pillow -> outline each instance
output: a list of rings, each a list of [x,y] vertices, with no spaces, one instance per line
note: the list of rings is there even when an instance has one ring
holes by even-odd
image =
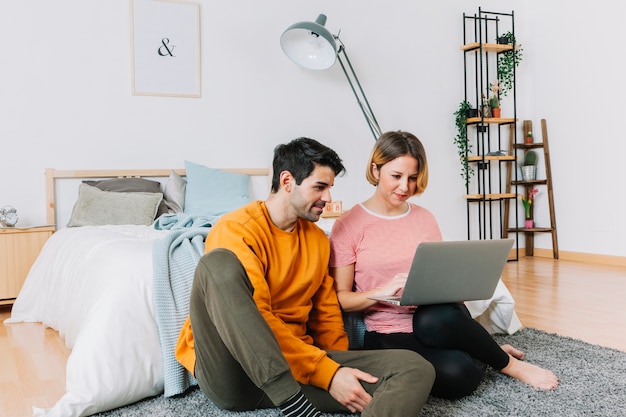
[[[185,197],[184,213],[195,215],[214,216],[219,216],[245,205],[250,201],[248,192],[249,176],[242,174],[228,172],[185,161],[187,183]]]
[[[169,207],[169,212],[176,213],[182,213],[185,205],[186,180],[172,170],[168,179],[164,187],[164,196],[165,204]]]
[[[66,226],[70,227],[96,225],[119,225],[123,224],[146,225],[152,224],[163,195],[159,193],[110,192],[99,189],[84,183],[79,185],[79,195],[72,211],[71,218]]]
[[[84,183],[97,188],[103,191],[122,192],[133,192],[156,193],[161,193],[161,186],[159,182],[142,178],[118,178],[103,180],[87,180],[82,182]],[[168,208],[164,201],[161,201],[156,217],[168,212]]]

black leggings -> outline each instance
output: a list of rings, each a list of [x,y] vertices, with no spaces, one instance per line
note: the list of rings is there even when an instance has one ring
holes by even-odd
[[[399,333],[385,334],[367,331],[365,335],[364,344],[365,349],[379,349],[402,348],[412,350],[420,354],[435,366],[436,378],[431,394],[443,398],[457,398],[471,394],[479,385],[483,377],[487,364],[497,370],[504,368],[509,363],[509,356],[501,348],[482,325],[473,319],[464,304],[454,304],[419,306],[415,312],[413,319],[413,333]]]

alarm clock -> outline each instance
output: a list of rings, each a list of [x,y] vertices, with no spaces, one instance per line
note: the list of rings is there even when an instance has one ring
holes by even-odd
[[[16,209],[11,206],[7,206],[0,208],[0,224],[5,227],[14,227],[18,220],[18,216],[16,212]]]

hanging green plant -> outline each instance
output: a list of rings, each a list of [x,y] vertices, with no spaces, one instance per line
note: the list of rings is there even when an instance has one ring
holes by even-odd
[[[501,87],[499,97],[501,98],[506,96],[513,87],[513,79],[514,69],[521,63],[523,56],[523,50],[521,46],[516,44],[516,40],[512,32],[506,32],[498,38],[500,43],[503,37],[507,39],[507,43],[513,46],[513,49],[503,52],[498,55],[497,68],[498,79]]]
[[[466,101],[462,101],[459,105],[458,109],[454,114],[457,133],[454,139],[454,143],[457,147],[458,154],[461,162],[461,175],[464,180],[466,188],[468,187],[470,179],[474,172],[472,168],[469,164],[468,157],[471,151],[471,145],[469,142],[467,135],[467,123],[468,111],[473,108],[470,103]]]

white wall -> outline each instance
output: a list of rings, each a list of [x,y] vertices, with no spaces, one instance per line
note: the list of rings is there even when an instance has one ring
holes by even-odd
[[[621,126],[626,89],[618,60],[625,37],[620,19],[626,6],[605,0],[595,2],[595,10],[576,0],[563,5],[533,0],[523,2],[450,0],[445,2],[349,0],[339,1],[249,0],[201,1],[202,99],[133,96],[130,92],[129,0],[0,0],[0,39],[4,39],[0,59],[0,203],[17,207],[21,225],[45,222],[43,168],[71,169],[183,167],[184,159],[217,167],[270,165],[273,146],[299,136],[313,137],[336,149],[347,165],[348,175],[337,179],[333,194],[348,207],[367,197],[372,190],[363,177],[364,164],[374,142],[338,64],[324,73],[300,69],[283,55],[278,42],[283,29],[299,20],[313,20],[321,12],[328,16],[327,29],[340,34],[383,130],[409,129],[425,142],[431,166],[431,183],[425,195],[416,200],[436,213],[447,239],[466,238],[464,190],[454,146],[454,112],[462,98],[462,14],[485,10],[515,12],[516,34],[524,49],[524,59],[518,70],[518,118],[533,120],[537,132],[540,118],[548,120],[560,250],[626,256],[626,221],[620,214],[624,198],[619,190],[625,147]],[[549,236],[537,236],[536,247],[551,248]],[[535,213],[537,222],[548,222],[547,211]],[[537,196],[537,207],[545,202],[545,192]]]

